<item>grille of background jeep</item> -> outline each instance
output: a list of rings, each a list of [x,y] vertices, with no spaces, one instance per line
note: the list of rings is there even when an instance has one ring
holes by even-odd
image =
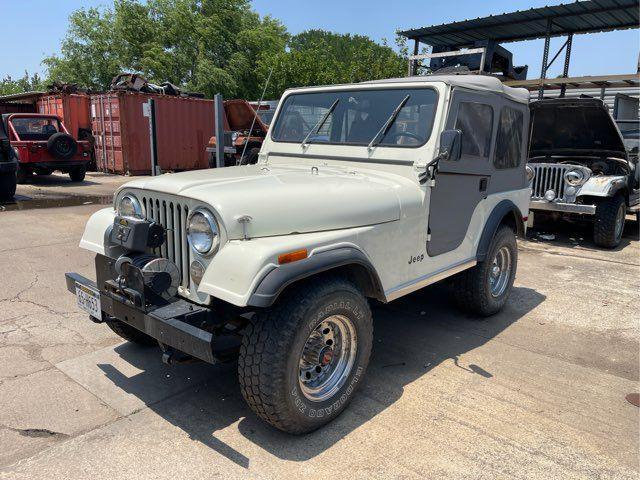
[[[567,170],[571,168],[571,165],[555,164],[543,164],[529,163],[529,166],[533,168],[535,175],[532,184],[532,194],[531,198],[535,200],[540,199],[544,199],[545,192],[552,188],[556,194],[556,200],[565,201],[565,186],[564,175]]]
[[[166,241],[161,247],[153,249],[149,252],[167,259],[175,263],[181,274],[181,286],[188,289],[190,281],[189,274],[190,251],[187,240],[186,226],[189,208],[176,199],[164,199],[145,193],[140,196],[147,220],[157,222],[166,229]]]

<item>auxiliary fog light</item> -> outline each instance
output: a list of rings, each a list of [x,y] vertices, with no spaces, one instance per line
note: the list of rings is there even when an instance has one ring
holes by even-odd
[[[546,191],[544,197],[548,202],[551,202],[556,198],[556,194],[554,190],[552,189],[550,189]]]
[[[569,196],[573,196],[575,195],[577,190],[576,189],[574,186],[568,186],[565,190],[566,195]]]
[[[205,272],[205,268],[203,264],[198,260],[194,260],[190,266],[190,276],[193,281],[196,285],[199,285],[203,277]]]

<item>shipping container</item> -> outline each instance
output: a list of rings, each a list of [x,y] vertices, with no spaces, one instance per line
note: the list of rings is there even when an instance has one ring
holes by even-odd
[[[10,113],[37,113],[36,106],[32,103],[6,103],[0,102],[0,115]]]
[[[56,115],[61,118],[63,122],[72,136],[77,139],[88,139],[87,135],[91,134],[90,105],[90,97],[86,94],[77,94],[60,93],[40,96],[37,100],[37,112],[45,114]]]
[[[209,168],[205,149],[209,139],[214,133],[214,101],[195,98],[148,94],[124,91],[91,95],[90,111],[92,128],[96,140],[95,153],[99,170],[122,174],[138,175],[151,173],[151,153],[149,119],[144,114],[143,105],[153,98],[155,105],[157,165],[164,171],[176,171]]]

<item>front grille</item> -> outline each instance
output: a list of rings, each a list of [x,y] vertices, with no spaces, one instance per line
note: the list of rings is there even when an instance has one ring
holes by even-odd
[[[176,264],[181,274],[181,286],[187,289],[189,288],[189,272],[190,250],[187,242],[186,227],[189,210],[186,204],[182,203],[177,199],[162,198],[146,192],[138,197],[142,203],[147,220],[156,222],[166,228],[166,241],[161,247],[153,249],[149,252],[169,260]]]
[[[555,191],[556,195],[556,200],[565,201],[565,187],[564,174],[570,167],[569,165],[557,164],[542,164],[530,163],[529,166],[534,169],[535,175],[532,184],[532,199],[544,199],[545,192],[551,189]]]

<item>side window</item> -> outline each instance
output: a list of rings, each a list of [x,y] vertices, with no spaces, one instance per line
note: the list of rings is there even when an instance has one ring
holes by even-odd
[[[493,110],[491,106],[479,103],[461,102],[459,106],[456,120],[455,129],[462,130],[462,140],[461,149],[462,155],[474,156],[488,159],[490,150],[493,121]]]
[[[494,160],[494,165],[496,169],[503,169],[514,168],[520,165],[521,161],[521,153],[523,134],[523,115],[522,111],[509,107],[504,107],[501,112],[496,143],[496,152]]]

